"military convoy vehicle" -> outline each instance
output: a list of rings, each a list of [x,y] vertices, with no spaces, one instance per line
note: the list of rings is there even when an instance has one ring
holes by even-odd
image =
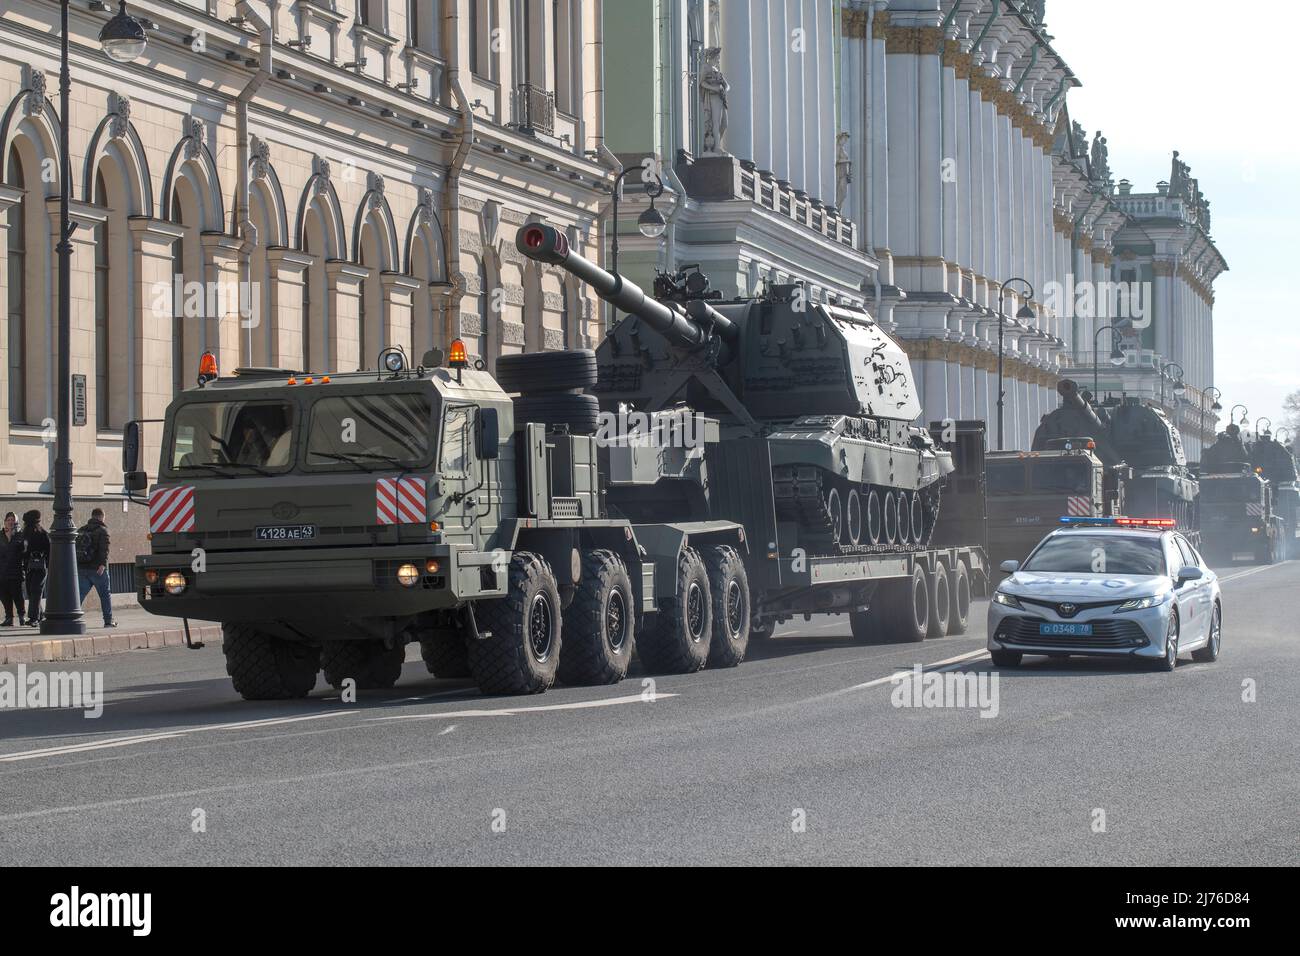
[[[1286,525],[1275,509],[1276,489],[1263,473],[1263,469],[1253,465],[1237,424],[1229,424],[1212,445],[1204,451],[1200,463],[1198,508],[1200,520],[1202,552],[1211,560],[1231,561],[1243,553],[1259,563],[1274,563],[1286,548]]]
[[[140,605],[154,614],[221,622],[227,669],[237,690],[249,700],[305,696],[321,672],[334,687],[383,688],[398,680],[407,643],[418,642],[428,670],[441,677],[471,677],[488,693],[536,693],[554,684],[609,684],[623,678],[634,653],[647,672],[680,673],[741,663],[750,640],[797,613],[844,612],[858,641],[917,640],[965,630],[971,596],[987,590],[988,564],[980,540],[948,540],[980,529],[954,515],[940,518],[940,489],[949,478],[961,513],[982,515],[982,423],[939,423],[939,440],[909,423],[919,412],[906,355],[864,312],[801,303],[796,289],[731,304],[715,300],[698,274],[663,277],[656,299],[566,250],[562,233],[531,223],[516,238],[521,252],[573,271],[629,313],[594,353],[585,351],[502,356],[494,376],[470,363],[460,341],[412,366],[400,348],[384,349],[374,371],[323,374],[281,369],[241,369],[224,378],[206,355],[198,386],[175,398],[163,422],[158,480],[148,495],[152,551],[135,559]],[[128,424],[122,457],[128,492],[141,492],[149,480],[138,464],[142,422]]]
[[[1159,408],[1127,395],[1096,406],[1087,393],[1081,393],[1075,381],[1064,378],[1057,386],[1063,405],[1044,417],[1034,435],[1032,450],[1043,451],[1062,441],[1093,440],[1095,455],[1107,470],[1104,497],[1113,507],[1134,518],[1174,518],[1176,528],[1185,534],[1195,537],[1197,482],[1187,462],[1178,429]]]
[[[1266,430],[1250,447],[1250,459],[1253,465],[1271,485],[1274,509],[1282,524],[1278,554],[1279,561],[1300,557],[1300,477],[1297,473],[1296,459],[1286,445],[1275,440]]]

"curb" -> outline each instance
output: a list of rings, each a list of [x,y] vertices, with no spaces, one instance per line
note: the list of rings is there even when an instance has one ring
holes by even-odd
[[[104,656],[138,650],[185,645],[184,629],[172,628],[53,639],[41,639],[0,644],[0,664],[32,663]],[[220,642],[222,638],[222,627],[216,624],[191,624],[191,638],[206,643]]]

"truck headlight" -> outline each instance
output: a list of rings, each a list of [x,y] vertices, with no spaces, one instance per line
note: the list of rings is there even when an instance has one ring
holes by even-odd
[[[1161,605],[1167,601],[1171,595],[1167,592],[1159,595],[1152,595],[1141,598],[1132,599],[1123,603],[1116,608],[1115,613],[1134,611],[1145,609]]]
[[[396,570],[396,576],[399,583],[404,587],[409,588],[413,587],[418,583],[420,575],[419,569],[412,563],[404,563]]]
[[[998,590],[994,592],[993,601],[1001,605],[1017,609],[1023,609],[1023,607],[1016,597],[1007,593]]]
[[[164,588],[168,594],[175,596],[182,594],[186,590],[187,584],[184,574],[178,571],[171,571],[163,579]]]

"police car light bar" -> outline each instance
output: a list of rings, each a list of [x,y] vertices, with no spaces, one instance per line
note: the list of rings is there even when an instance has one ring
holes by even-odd
[[[1065,525],[1079,525],[1107,527],[1166,528],[1173,528],[1177,524],[1173,518],[1134,518],[1121,516],[1105,517],[1090,517],[1060,516],[1059,523]]]

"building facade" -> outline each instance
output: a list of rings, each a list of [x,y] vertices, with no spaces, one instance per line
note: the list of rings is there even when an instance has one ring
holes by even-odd
[[[614,167],[634,170],[627,178],[619,225],[619,269],[647,289],[655,271],[696,263],[723,296],[752,295],[771,284],[803,281],[810,301],[864,304],[877,263],[861,247],[855,222],[837,207],[843,169],[837,145],[839,105],[835,69],[840,27],[838,4],[825,0],[605,0],[605,72],[606,144]],[[646,238],[637,231],[637,217],[649,207],[644,181],[665,187],[653,201],[669,223],[662,238]]]
[[[108,496],[120,502],[122,426],[130,419],[158,419],[175,393],[194,383],[201,352],[213,351],[225,373],[243,365],[321,372],[375,367],[379,349],[400,344],[415,361],[458,336],[489,365],[502,353],[585,346],[599,330],[592,299],[564,273],[526,261],[513,248],[515,229],[534,215],[565,228],[574,248],[596,256],[596,224],[609,188],[608,171],[588,154],[601,140],[600,56],[601,14],[599,0],[315,0],[138,2],[127,9],[147,22],[149,47],[132,65],[113,64],[101,51],[96,37],[113,11],[73,2],[70,27],[72,91],[69,117],[58,116],[58,2],[11,0],[0,33],[0,288],[7,306],[0,323],[7,386],[0,390],[0,498],[20,507],[49,500],[53,444],[60,124],[68,123],[74,232],[72,270],[73,371],[88,381],[87,422],[71,436],[78,513]],[[156,467],[159,432],[146,430],[143,463]]]

